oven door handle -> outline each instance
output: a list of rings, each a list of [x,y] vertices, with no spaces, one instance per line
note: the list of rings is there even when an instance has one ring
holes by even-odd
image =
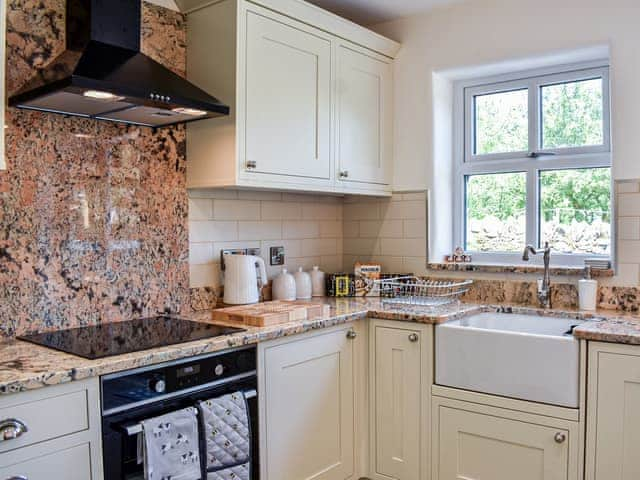
[[[124,424],[119,426],[119,428],[122,432],[128,436],[134,436],[142,433],[142,423],[136,422],[137,423]],[[253,390],[248,390],[243,392],[246,399],[249,399],[257,397],[257,392],[254,388]]]

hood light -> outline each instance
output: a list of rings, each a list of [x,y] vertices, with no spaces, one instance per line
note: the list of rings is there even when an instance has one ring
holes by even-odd
[[[115,101],[119,101],[124,99],[124,97],[118,96],[109,92],[104,91],[92,90],[88,90],[83,93],[83,96],[99,100]]]
[[[192,116],[202,116],[207,114],[207,112],[206,111],[189,108],[184,108],[178,107],[180,108],[175,108],[171,110],[176,113],[181,114]]]

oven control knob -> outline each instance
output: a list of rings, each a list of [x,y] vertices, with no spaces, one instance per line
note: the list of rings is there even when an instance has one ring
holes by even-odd
[[[154,380],[150,382],[150,387],[154,392],[159,393],[164,393],[166,390],[166,382],[161,379],[157,379],[159,380]]]
[[[224,373],[225,369],[223,365],[221,364],[215,365],[214,372],[216,376],[220,376]]]

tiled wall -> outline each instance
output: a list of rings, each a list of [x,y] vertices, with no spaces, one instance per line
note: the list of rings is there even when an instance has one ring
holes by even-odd
[[[386,272],[411,272],[417,274],[426,274],[426,192],[415,192],[413,193],[398,193],[389,198],[382,199],[367,197],[349,197],[345,199],[344,214],[344,258],[345,268],[349,268],[357,261],[372,261],[381,264]]]
[[[285,246],[286,266],[291,272],[301,266],[308,270],[316,265],[329,272],[342,270],[343,260],[343,199],[337,197],[269,192],[224,190],[195,190],[189,192],[190,275],[192,288],[221,286],[220,253],[221,249],[259,247],[267,265],[268,275],[273,278],[283,267],[270,267],[269,262],[269,251],[271,246]]]
[[[617,209],[617,226],[618,270],[615,278],[605,282],[610,285],[623,286],[638,286],[640,282],[640,181],[636,180],[616,181]]]

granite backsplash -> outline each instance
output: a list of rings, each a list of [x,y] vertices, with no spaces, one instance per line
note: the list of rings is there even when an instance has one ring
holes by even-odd
[[[8,109],[6,121],[7,171],[0,172],[0,337],[149,315],[159,312],[178,312],[190,306],[185,149],[185,128],[181,126],[156,131],[77,118],[12,109]],[[9,0],[7,11],[7,95],[12,94],[65,48],[65,0]],[[142,49],[147,54],[180,74],[184,74],[186,61],[186,21],[181,14],[147,3],[143,3]]]

